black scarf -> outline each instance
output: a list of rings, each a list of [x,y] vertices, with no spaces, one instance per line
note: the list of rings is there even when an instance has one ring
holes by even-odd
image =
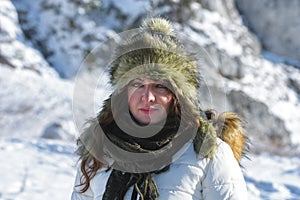
[[[132,200],[136,200],[139,194],[140,200],[155,200],[158,198],[159,194],[157,186],[151,174],[157,173],[161,173],[168,170],[169,166],[165,166],[163,169],[157,170],[149,172],[141,173],[135,173],[123,172],[113,168],[111,174],[107,182],[106,189],[103,196],[103,200],[123,200],[124,196],[130,187],[133,186],[133,191],[131,197]],[[168,117],[165,124],[161,130],[156,134],[150,137],[146,138],[135,137],[126,133],[117,125],[115,121],[106,126],[102,126],[104,132],[107,137],[112,143],[125,150],[130,152],[141,153],[150,152],[154,152],[162,148],[170,143],[178,132],[178,127],[180,123],[180,119],[175,119],[171,117]],[[128,125],[126,129],[126,132],[130,130],[132,131],[136,131],[136,128],[130,128],[132,124],[133,120],[128,120]]]

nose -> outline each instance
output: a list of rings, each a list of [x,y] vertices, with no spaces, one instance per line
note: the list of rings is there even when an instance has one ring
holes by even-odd
[[[147,103],[151,102],[151,103],[155,101],[155,95],[151,87],[147,86],[146,85],[144,92],[142,96],[142,101],[147,102]]]

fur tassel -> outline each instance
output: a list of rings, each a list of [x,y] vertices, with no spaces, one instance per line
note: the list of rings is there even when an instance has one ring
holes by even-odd
[[[224,112],[219,115],[219,116],[215,123],[214,122],[217,131],[217,135],[230,146],[236,159],[239,163],[241,159],[249,148],[248,141],[245,130],[244,131],[243,124],[244,122],[239,115],[231,112]]]
[[[159,31],[165,34],[166,35],[170,35],[175,36],[174,30],[170,22],[165,19],[159,18],[150,18],[146,20],[145,20],[141,27],[142,30],[148,31],[150,28],[150,30]]]

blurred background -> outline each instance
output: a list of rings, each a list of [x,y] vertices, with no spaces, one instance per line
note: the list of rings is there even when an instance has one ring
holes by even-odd
[[[204,80],[202,104],[207,108],[214,108],[220,111],[232,111],[241,114],[246,120],[246,127],[251,143],[251,149],[248,155],[249,159],[243,161],[243,170],[249,192],[249,199],[300,199],[300,193],[300,71],[300,1],[256,0],[249,1],[243,0],[114,0],[110,1],[92,0],[36,0],[0,0],[0,135],[0,199],[6,200],[15,199],[21,200],[48,199],[70,199],[76,170],[77,158],[74,153],[76,142],[82,120],[95,115],[109,91],[105,61],[113,52],[111,43],[122,31],[137,28],[146,17],[155,16],[165,17],[174,23],[176,31],[192,42],[191,50],[203,57],[198,63]]]

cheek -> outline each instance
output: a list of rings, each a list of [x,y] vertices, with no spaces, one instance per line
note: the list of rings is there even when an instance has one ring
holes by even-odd
[[[162,100],[164,107],[164,108],[168,110],[171,104],[172,100],[172,94],[168,95],[164,98]]]
[[[137,105],[138,99],[138,95],[136,93],[132,92],[130,93],[128,93],[128,103],[130,107],[135,106],[136,103]]]
[[[133,90],[128,88],[127,93],[127,99],[129,104],[132,100],[131,100],[133,97],[132,98],[133,94],[134,91]]]
[[[173,98],[173,94],[169,94],[168,96],[167,94],[167,100],[169,104],[171,103]]]

